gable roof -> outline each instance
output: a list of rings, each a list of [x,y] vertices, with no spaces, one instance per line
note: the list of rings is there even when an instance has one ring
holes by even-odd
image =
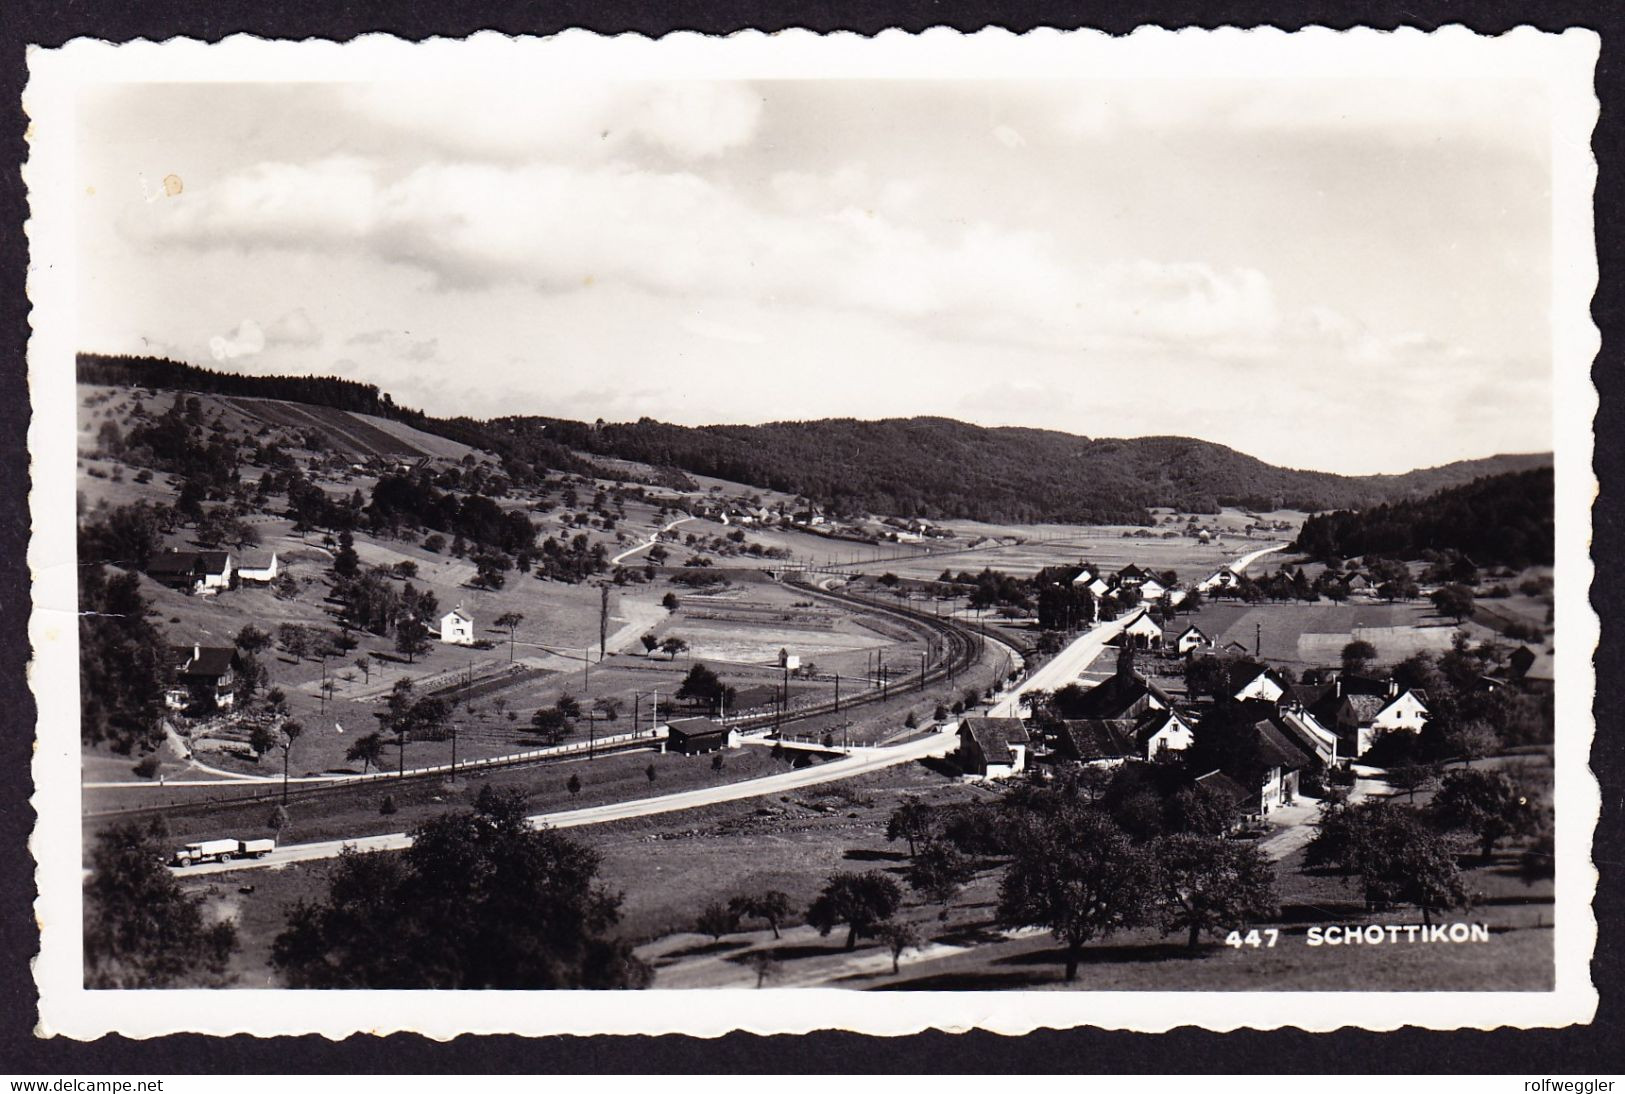
[[[1260,666],[1257,670],[1250,674],[1242,684],[1235,688],[1234,694],[1238,694],[1255,684],[1261,678],[1268,678],[1285,693],[1287,686],[1286,682],[1269,666]]]
[[[456,618],[466,622],[473,622],[473,617],[460,606],[453,609],[442,616],[442,622],[450,618]]]
[[[1194,634],[1211,643],[1211,639],[1196,624],[1189,624],[1178,636],[1177,641],[1182,641],[1188,636]]]
[[[166,551],[151,557],[146,568],[150,575],[189,575],[194,572],[198,561],[198,553],[187,551]]]
[[[1193,780],[1196,786],[1219,795],[1231,805],[1239,805],[1254,797],[1243,786],[1221,771],[1215,770]]]
[[[211,574],[218,574],[223,573],[229,568],[231,555],[227,552],[221,551],[204,551],[197,554],[198,562],[204,572]]]
[[[1173,701],[1160,686],[1135,673],[1119,672],[1087,691],[1080,701],[1076,713],[1085,718],[1116,719],[1130,717],[1137,713],[1136,707],[1149,697],[1154,698],[1165,707],[1173,707]]]
[[[1379,710],[1379,714],[1398,704],[1408,696],[1414,698],[1423,711],[1428,711],[1425,691],[1419,689],[1405,688],[1386,702]]]
[[[1362,724],[1369,724],[1388,704],[1385,697],[1363,694],[1345,695],[1343,702],[1352,717]]]
[[[1147,712],[1134,727],[1132,738],[1136,746],[1142,749],[1159,733],[1166,729],[1172,723],[1189,728],[1183,719],[1172,709]]]
[[[959,731],[962,737],[968,737],[975,744],[986,764],[1013,764],[1016,760],[1010,744],[1028,744],[1029,738],[1025,727],[1019,719],[1003,718],[972,717],[962,719]]]
[[[1259,738],[1260,756],[1267,764],[1291,770],[1309,766],[1313,759],[1309,754],[1269,719],[1265,718],[1253,723]]]
[[[199,677],[217,679],[230,671],[237,659],[237,650],[233,647],[217,647],[203,646],[191,647],[173,647],[177,674],[183,677]]]
[[[1096,760],[1125,758],[1133,752],[1129,739],[1133,729],[1133,722],[1116,719],[1077,719],[1063,721],[1062,726],[1062,739],[1068,752],[1075,758],[1084,762]]]
[[[728,731],[726,727],[710,718],[699,716],[671,720],[667,724],[668,734],[686,738],[716,734],[724,734]]]

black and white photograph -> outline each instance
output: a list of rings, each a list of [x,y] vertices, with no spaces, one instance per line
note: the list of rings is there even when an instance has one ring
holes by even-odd
[[[252,1032],[653,1030],[1208,1025],[1566,1024],[1589,1016],[1592,867],[1590,523],[1592,35],[1523,33],[1490,40],[1459,29],[1430,36],[1185,35],[612,41],[578,33],[539,43],[144,43],[114,52],[83,41],[34,59],[31,162],[33,277],[35,671],[44,1026],[59,1030]]]

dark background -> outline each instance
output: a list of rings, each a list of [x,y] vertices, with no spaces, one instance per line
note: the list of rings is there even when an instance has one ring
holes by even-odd
[[[1620,568],[1621,379],[1615,361],[1622,307],[1620,70],[1625,19],[1620,6],[1601,3],[1211,3],[1126,1],[1114,3],[749,3],[733,0],[702,4],[584,0],[557,4],[464,0],[454,3],[324,0],[145,0],[108,3],[0,0],[0,389],[0,635],[0,709],[12,715],[0,724],[0,1073],[64,1075],[186,1073],[766,1072],[1239,1072],[1514,1073],[1527,1076],[1625,1072],[1618,982],[1622,974],[1620,895],[1625,866],[1606,849],[1620,846],[1624,744],[1619,738],[1621,659],[1617,611],[1625,586],[1610,579]],[[1543,30],[1590,26],[1603,36],[1596,83],[1603,111],[1593,144],[1600,172],[1596,202],[1600,284],[1592,306],[1604,343],[1593,374],[1601,395],[1594,461],[1602,489],[1594,511],[1594,556],[1600,576],[1590,596],[1602,620],[1593,767],[1604,790],[1596,910],[1600,930],[1592,970],[1602,1001],[1594,1025],[1554,1031],[1215,1034],[1189,1029],[1158,1035],[1046,1030],[1018,1039],[978,1033],[883,1039],[836,1033],[791,1037],[460,1038],[444,1045],[415,1036],[279,1039],[178,1037],[141,1041],[112,1037],[90,1043],[35,1038],[36,996],[28,961],[37,948],[28,835],[33,704],[24,676],[28,614],[27,405],[26,193],[16,168],[26,157],[21,99],[27,45],[55,46],[80,35],[114,40],[184,36],[213,41],[239,31],[271,38],[346,37],[381,30],[409,39],[463,36],[482,29],[541,35],[580,26],[606,33],[802,28],[871,34],[884,29],[1090,27],[1121,34],[1147,23],[1165,26],[1310,26],[1432,29],[1457,22],[1496,35],[1526,23]]]

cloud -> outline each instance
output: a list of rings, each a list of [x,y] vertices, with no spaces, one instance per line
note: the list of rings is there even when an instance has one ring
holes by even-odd
[[[690,316],[682,319],[679,324],[682,330],[697,336],[717,341],[739,344],[760,344],[766,341],[765,337],[757,332],[746,330],[699,316]]]
[[[750,143],[762,117],[762,97],[746,84],[699,81],[619,83],[561,80],[556,82],[378,83],[345,87],[343,105],[364,123],[411,135],[453,153],[508,160],[560,152],[608,156],[632,150],[652,151],[686,160],[704,160]]]
[[[232,360],[257,355],[266,348],[266,336],[260,326],[252,319],[244,319],[234,333],[210,337],[209,346],[211,354],[216,361]]]
[[[379,346],[379,353],[387,358],[402,359],[410,361],[428,361],[438,357],[439,338],[415,339],[408,332],[382,328],[362,331],[352,335],[344,342],[348,346]]]
[[[309,347],[319,344],[322,339],[322,333],[313,323],[303,308],[297,308],[284,315],[272,324],[265,332],[266,342],[276,345],[294,347]]]

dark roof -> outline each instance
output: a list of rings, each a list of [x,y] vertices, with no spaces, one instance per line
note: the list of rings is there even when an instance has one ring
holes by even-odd
[[[223,573],[231,562],[229,553],[221,551],[205,551],[197,553],[197,559],[204,573]]]
[[[1383,708],[1387,706],[1389,701],[1386,696],[1381,696],[1365,694],[1354,694],[1344,696],[1344,702],[1349,708],[1354,718],[1362,724],[1371,722]]]
[[[1221,771],[1214,770],[1194,780],[1196,786],[1217,794],[1233,805],[1238,805],[1247,801],[1253,797],[1242,785]]]
[[[1255,723],[1254,727],[1259,737],[1260,755],[1264,762],[1272,766],[1279,766],[1289,770],[1302,768],[1310,765],[1315,760],[1284,732],[1273,724],[1272,719],[1266,718]]]
[[[174,647],[179,666],[178,671],[181,676],[217,679],[231,670],[237,658],[237,650],[233,647],[221,647],[199,646],[194,653],[193,647]]]
[[[167,551],[153,556],[148,563],[147,573],[158,575],[188,575],[193,572],[200,557],[195,552]]]
[[[1336,700],[1335,684],[1299,684],[1289,686],[1287,693],[1290,697],[1312,713],[1316,714],[1317,718],[1322,714],[1320,707],[1329,700]]]
[[[1159,686],[1136,673],[1119,672],[1086,692],[1080,701],[1076,711],[1082,718],[1099,719],[1132,718],[1142,713],[1147,697],[1154,697],[1165,706],[1173,706],[1171,698]]]
[[[699,737],[713,734],[725,735],[728,728],[708,717],[690,717],[670,721],[667,726],[669,735],[687,738]]]
[[[1118,571],[1118,577],[1126,579],[1141,579],[1150,576],[1149,572],[1142,569],[1136,565],[1131,563]]]
[[[1062,738],[1066,751],[1076,759],[1086,762],[1096,760],[1126,758],[1133,750],[1129,740],[1133,730],[1133,722],[1114,719],[1078,719],[1064,721]]]
[[[1167,726],[1169,722],[1179,720],[1183,725],[1183,721],[1172,709],[1149,712],[1141,718],[1134,728],[1132,738],[1136,746],[1143,749],[1148,741]]]
[[[1211,643],[1211,639],[1196,624],[1190,624],[1177,636],[1177,640],[1182,641],[1185,637],[1193,632],[1205,640]]]
[[[990,764],[1013,764],[1015,759],[1010,744],[1028,744],[1029,738],[1025,726],[1019,719],[972,717],[961,720],[960,734],[968,737],[974,742],[981,754],[984,762]]]

